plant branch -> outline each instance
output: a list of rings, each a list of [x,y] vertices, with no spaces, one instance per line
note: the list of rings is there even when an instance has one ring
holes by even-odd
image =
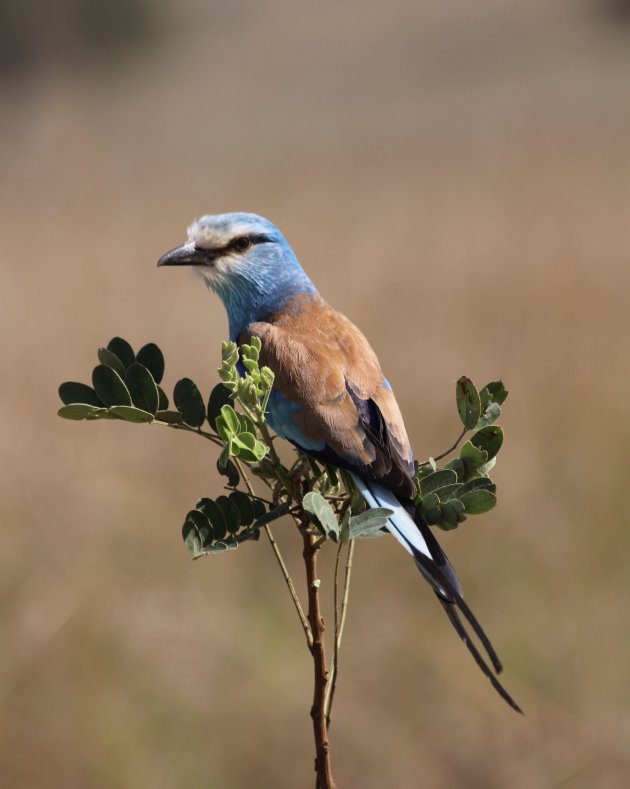
[[[319,599],[319,590],[320,582],[317,576],[317,548],[314,543],[314,538],[308,527],[308,522],[301,525],[304,544],[303,555],[306,569],[309,605],[308,610],[308,618],[313,636],[313,643],[310,650],[313,658],[314,668],[314,685],[313,704],[311,710],[316,750],[315,767],[317,778],[317,789],[337,789],[332,774],[330,760],[330,750],[328,738],[325,707],[328,676],[326,661],[324,635],[325,624],[322,618]]]
[[[194,428],[184,424],[180,424],[163,422],[159,420],[155,420],[153,424],[162,425],[177,430],[181,430],[199,435],[205,438],[218,446],[223,447],[223,443],[219,437],[205,431],[201,430],[201,428]]]
[[[457,439],[455,443],[448,449],[439,455],[434,457],[433,460],[437,461],[442,459],[456,449],[463,438],[468,431],[468,428],[464,427],[463,431]]]

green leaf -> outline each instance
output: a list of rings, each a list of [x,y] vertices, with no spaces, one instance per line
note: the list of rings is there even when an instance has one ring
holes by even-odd
[[[497,455],[503,443],[504,437],[503,430],[498,426],[494,425],[484,427],[475,433],[470,440],[473,445],[479,449],[487,453],[487,460],[491,459]]]
[[[476,469],[477,476],[483,477],[487,477],[492,469],[493,469],[496,463],[497,458],[495,457],[490,459],[487,463],[481,466]]]
[[[483,488],[488,490],[493,493],[496,493],[496,485],[487,477],[478,477],[461,484],[458,491],[458,498],[461,498],[462,495],[476,489]]]
[[[478,428],[482,428],[494,424],[499,418],[502,412],[501,408],[497,403],[489,402],[476,426]]]
[[[260,525],[259,520],[265,515],[266,511],[265,506],[263,502],[256,499],[252,499],[251,502],[254,509],[256,524],[254,525]]]
[[[460,458],[463,460],[468,460],[471,466],[477,468],[481,466],[487,462],[488,458],[486,451],[475,446],[471,441],[467,441],[462,447],[460,451]]]
[[[166,394],[163,389],[159,386],[157,386],[158,394],[159,397],[158,408],[161,411],[166,411],[169,407],[169,400]]]
[[[72,420],[82,420],[95,415],[100,411],[104,410],[103,408],[89,404],[73,403],[62,407],[57,411],[59,417]]]
[[[159,404],[159,396],[156,384],[149,370],[141,364],[136,362],[127,369],[125,377],[125,382],[131,395],[133,403],[136,407],[153,414],[157,412]]]
[[[101,364],[94,368],[92,376],[93,385],[97,395],[105,406],[122,405],[132,406],[131,396],[126,386],[121,378],[112,368]]]
[[[68,405],[76,403],[92,405],[101,408],[103,404],[98,397],[93,389],[86,384],[75,382],[65,382],[60,385],[58,390],[60,398],[65,405]]]
[[[348,507],[345,511],[341,522],[339,539],[341,543],[346,544],[350,539],[350,531],[351,509]]]
[[[206,546],[212,542],[214,538],[214,532],[208,517],[202,512],[198,510],[192,510],[187,514],[185,524],[192,521],[199,535],[200,541],[202,546]]]
[[[452,530],[458,527],[460,523],[467,519],[464,511],[464,507],[459,499],[454,499],[440,504],[440,520],[435,524],[440,528],[447,531]]]
[[[465,376],[461,376],[456,383],[456,399],[458,411],[462,422],[465,428],[469,429],[473,429],[479,420],[481,413],[481,403],[479,394],[475,386],[471,380]]]
[[[349,538],[351,539],[380,537],[387,533],[384,529],[387,523],[389,516],[393,514],[392,510],[385,508],[372,508],[358,515],[354,516],[350,519],[349,530]]]
[[[462,479],[464,477],[466,470],[463,461],[459,458],[452,458],[445,466],[445,468],[453,470],[457,474],[458,479]]]
[[[98,349],[97,355],[100,362],[105,365],[111,368],[120,375],[120,377],[124,379],[125,375],[125,367],[117,356],[113,352],[106,348],[103,347]]]
[[[240,543],[233,537],[231,536],[222,541],[216,542],[202,550],[195,558],[199,558],[199,556],[207,555],[211,555],[223,553],[237,549]]]
[[[256,426],[251,418],[247,415],[238,413],[237,415],[239,422],[239,433],[249,433],[256,436],[257,432]]]
[[[175,411],[160,410],[156,413],[155,418],[157,420],[169,424],[183,424],[182,416],[179,412]]]
[[[249,526],[255,520],[255,511],[250,496],[246,493],[242,491],[234,491],[229,494],[229,498],[238,509],[240,516],[240,525],[245,526]]]
[[[229,390],[221,383],[214,387],[210,395],[207,408],[207,418],[209,423],[213,430],[216,430],[216,419],[221,414],[221,410],[224,405],[228,405],[232,403]]]
[[[165,366],[164,356],[160,348],[154,343],[148,343],[139,350],[135,360],[148,369],[152,376],[156,384],[160,383],[163,377]]]
[[[452,484],[446,485],[439,488],[434,491],[442,503],[450,499],[456,497],[460,488],[461,488],[461,483],[457,482]]]
[[[180,412],[185,423],[193,427],[201,427],[205,420],[206,410],[204,402],[199,390],[192,380],[188,378],[183,378],[176,383],[173,396],[176,408]]]
[[[215,501],[209,498],[202,498],[197,503],[196,508],[206,515],[211,524],[215,540],[219,541],[224,539],[227,532],[227,525],[222,511]]]
[[[476,488],[462,495],[460,499],[465,509],[466,514],[481,514],[486,512],[493,508],[496,504],[496,495],[485,488]]]
[[[223,476],[227,477],[227,484],[232,487],[236,487],[239,483],[240,479],[240,475],[236,466],[235,463],[226,456],[226,462],[223,467],[217,460],[217,471]]]
[[[107,344],[107,350],[111,351],[120,361],[126,369],[129,366],[135,362],[135,355],[131,346],[127,341],[119,337],[115,337]]]
[[[457,475],[455,471],[448,469],[442,469],[422,478],[419,482],[420,495],[423,497],[443,486],[452,484],[457,482]]]
[[[216,505],[220,508],[226,523],[227,530],[231,535],[238,531],[241,525],[241,518],[240,511],[236,503],[225,495],[222,495],[216,498]]]
[[[309,492],[303,497],[302,504],[305,510],[312,516],[315,523],[320,526],[324,534],[335,541],[337,540],[339,533],[339,524],[336,516],[331,506],[321,494],[314,492]]]
[[[223,440],[226,441],[240,432],[240,424],[238,415],[230,404],[226,404],[221,407],[220,414],[216,420],[217,431]]]
[[[439,523],[442,516],[439,498],[434,491],[422,499],[419,509],[422,515],[429,525],[434,525]]]
[[[182,536],[187,547],[192,552],[194,556],[198,555],[202,547],[202,540],[198,530],[193,520],[187,517],[182,528]]]
[[[485,397],[499,405],[503,404],[507,398],[508,394],[508,390],[504,387],[503,383],[500,379],[499,381],[490,382],[481,390],[480,394],[483,404]]]
[[[256,463],[263,459],[267,452],[267,447],[250,433],[239,433],[230,440],[230,453],[249,463]]]
[[[144,410],[132,406],[116,405],[109,408],[109,412],[122,420],[134,423],[148,423],[154,421],[154,415]]]

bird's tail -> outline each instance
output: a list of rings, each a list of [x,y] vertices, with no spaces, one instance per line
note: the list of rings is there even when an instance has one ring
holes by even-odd
[[[373,482],[364,480],[353,474],[353,478],[358,488],[370,507],[384,507],[394,511],[387,524],[388,530],[413,557],[422,575],[433,589],[449,620],[481,670],[501,697],[517,712],[522,713],[521,709],[503,687],[496,677],[502,670],[502,665],[490,641],[474,615],[464,600],[461,586],[453,568],[430,529],[412,504],[405,505],[390,491]],[[489,659],[491,666],[480,652],[471,638],[461,618],[460,614],[478,638]]]

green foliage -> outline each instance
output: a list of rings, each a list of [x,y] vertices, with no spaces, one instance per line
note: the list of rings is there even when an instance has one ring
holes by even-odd
[[[217,445],[217,471],[225,480],[226,495],[201,498],[185,518],[182,534],[194,557],[231,551],[246,541],[258,539],[260,529],[289,513],[303,527],[313,528],[320,541],[345,542],[384,536],[390,509],[368,509],[348,473],[300,455],[292,467],[286,468],[277,456],[264,416],[273,384],[273,372],[260,363],[262,347],[258,337],[239,349],[234,342],[223,343],[218,382],[206,400],[190,377],[177,381],[172,398],[176,410],[169,410],[169,400],[161,385],[165,368],[163,353],[155,343],[146,344],[135,354],[129,342],[117,336],[97,353],[99,363],[92,372],[92,386],[70,381],[58,387],[63,406],[58,412],[64,419],[77,420],[117,419],[131,423],[153,423],[197,434]],[[489,383],[479,391],[470,379],[462,376],[456,383],[456,407],[464,429],[456,445],[437,460],[455,451],[463,440],[459,453],[441,466],[432,458],[417,466],[415,505],[428,523],[447,530],[455,528],[469,516],[486,512],[496,505],[496,486],[488,475],[503,444],[503,431],[495,424],[508,393],[500,381]],[[273,501],[256,496],[245,473],[246,467],[269,488]]]
[[[462,445],[458,456],[448,461],[443,468],[439,468],[433,459],[418,467],[416,475],[417,494],[415,504],[427,523],[448,530],[454,529],[470,515],[480,514],[488,511],[496,505],[496,486],[488,476],[496,461],[496,457],[503,444],[504,436],[502,429],[494,424],[501,413],[501,406],[506,400],[508,393],[501,381],[489,383],[479,392],[470,379],[462,377],[456,383],[456,404],[464,429],[460,441],[468,431],[473,431],[471,437]]]

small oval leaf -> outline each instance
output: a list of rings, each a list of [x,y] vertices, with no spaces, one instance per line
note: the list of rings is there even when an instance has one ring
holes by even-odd
[[[132,406],[131,396],[126,386],[121,378],[112,368],[101,364],[94,368],[92,376],[93,385],[97,395],[105,406],[120,405]]]
[[[158,393],[159,399],[158,404],[158,408],[160,411],[164,411],[168,410],[169,406],[169,400],[166,394],[163,389],[159,386],[157,386]]]
[[[226,523],[227,529],[230,534],[233,534],[238,531],[241,525],[241,516],[239,508],[233,500],[225,495],[222,495],[216,498],[216,504],[220,508]]]
[[[326,536],[336,541],[338,537],[340,528],[337,518],[334,511],[331,506],[322,495],[316,492],[309,492],[304,497],[302,501],[302,505],[306,511],[314,517],[316,524],[320,526]]]
[[[85,404],[75,403],[64,406],[58,410],[58,416],[66,419],[75,420],[82,420],[94,415],[99,411],[103,410],[102,407],[98,407],[90,404]]]
[[[461,376],[456,384],[456,398],[457,408],[462,422],[465,428],[469,429],[473,429],[479,420],[481,413],[481,403],[479,394],[475,386],[471,380],[465,376]]]
[[[497,503],[496,495],[485,488],[477,488],[462,495],[460,499],[465,509],[465,514],[482,514],[492,509]]]
[[[60,398],[65,405],[77,403],[92,405],[101,408],[103,404],[92,388],[85,384],[77,382],[64,382],[59,387],[59,394]]]
[[[503,444],[504,436],[502,429],[496,425],[484,427],[476,432],[470,439],[471,443],[480,450],[487,452],[487,461],[495,457]]]
[[[118,337],[113,337],[107,345],[107,349],[116,355],[126,369],[129,366],[135,361],[135,354],[130,344],[122,338]]]
[[[109,412],[118,418],[133,423],[148,423],[154,421],[154,415],[149,412],[143,410],[132,406],[118,405],[114,405],[109,408]]]
[[[129,390],[134,405],[138,408],[154,414],[158,411],[159,403],[159,396],[156,384],[150,371],[143,365],[136,362],[129,366],[125,375],[125,382]]]
[[[113,352],[107,348],[99,348],[97,353],[99,361],[103,364],[113,369],[124,379],[125,373],[125,367],[118,357]]]
[[[228,458],[226,458],[226,462],[223,466],[217,459],[217,469],[219,473],[227,478],[227,486],[236,487],[239,483],[240,479],[240,475],[234,462]]]
[[[156,420],[163,422],[167,424],[183,424],[182,416],[179,412],[175,411],[165,411],[159,410],[155,416]]]
[[[193,427],[201,427],[205,420],[206,414],[206,410],[204,402],[199,390],[192,380],[188,378],[184,378],[177,382],[174,391],[174,402],[177,409],[182,415],[184,422]]]
[[[387,523],[389,516],[393,514],[392,510],[385,508],[372,508],[350,519],[349,530],[349,539],[366,538],[373,538],[383,536],[387,533],[384,529]]]
[[[204,547],[212,542],[214,538],[214,532],[208,517],[202,512],[196,509],[189,512],[186,517],[186,521],[193,521],[201,539],[201,543]]]
[[[457,475],[455,471],[448,469],[442,469],[420,479],[419,484],[420,493],[423,497],[443,486],[452,484],[457,482]]]
[[[208,421],[212,429],[216,431],[216,419],[221,414],[221,410],[224,405],[228,405],[232,403],[229,390],[221,383],[214,387],[210,395],[207,408],[207,415]]]
[[[227,525],[221,509],[214,500],[207,498],[202,498],[196,505],[197,509],[204,513],[209,520],[212,526],[215,541],[219,541],[224,539],[227,532]]]
[[[229,494],[229,498],[238,509],[240,516],[240,524],[243,526],[249,526],[255,520],[255,514],[253,505],[249,495],[242,491],[235,491]]]
[[[139,350],[136,357],[136,361],[148,369],[152,376],[156,384],[160,384],[164,375],[165,363],[163,354],[160,348],[154,343],[148,343]]]

